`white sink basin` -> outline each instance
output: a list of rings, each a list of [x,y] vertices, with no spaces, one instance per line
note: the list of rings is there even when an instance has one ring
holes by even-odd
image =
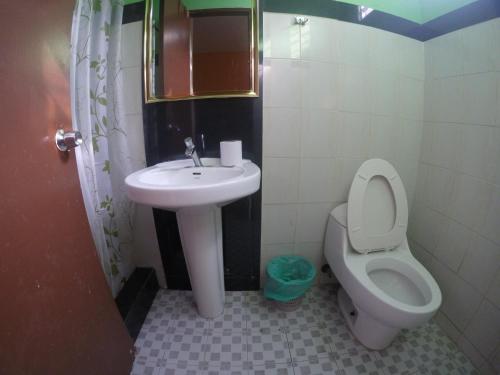
[[[201,159],[205,167],[194,167],[191,159],[162,163],[136,172],[128,176],[125,181],[129,198],[134,201],[160,208],[175,211],[181,208],[205,205],[216,204],[220,206],[253,193],[259,189],[260,183],[260,170],[258,166],[245,159],[241,167],[221,167],[219,159]]]
[[[193,161],[189,159],[168,162],[138,171],[128,176],[125,180],[128,196],[133,201],[176,212],[180,235],[194,297],[200,315],[206,318],[213,318],[223,313],[224,303],[224,285],[221,212],[220,207],[233,201],[256,192],[260,187],[260,170],[258,166],[245,159],[241,167],[222,167],[219,159],[202,159],[203,167],[194,167]]]

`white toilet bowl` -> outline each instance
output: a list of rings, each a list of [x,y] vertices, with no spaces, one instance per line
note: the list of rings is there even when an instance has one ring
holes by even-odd
[[[401,181],[395,169],[386,161],[379,159],[365,161],[358,171],[351,187],[348,202],[337,207],[330,213],[325,240],[324,254],[332,270],[342,286],[339,292],[339,302],[342,313],[353,333],[362,344],[371,349],[381,349],[389,345],[401,329],[415,327],[429,320],[440,306],[442,297],[439,287],[432,276],[411,254],[406,237],[407,211],[406,195]]]

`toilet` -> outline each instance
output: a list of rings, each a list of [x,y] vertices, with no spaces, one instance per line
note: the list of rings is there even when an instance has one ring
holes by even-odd
[[[414,328],[428,321],[440,307],[442,299],[441,293],[438,285],[432,276],[413,256],[409,247],[406,235],[408,219],[408,208],[405,190],[400,177],[394,167],[387,161],[380,159],[371,159],[364,162],[356,173],[349,192],[348,201],[334,208],[330,214],[325,237],[324,254],[341,287],[338,292],[338,300],[341,312],[353,334],[367,348],[378,350],[387,347],[402,329]]]

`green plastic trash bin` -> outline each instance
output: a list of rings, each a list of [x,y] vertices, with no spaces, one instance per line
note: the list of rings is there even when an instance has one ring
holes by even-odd
[[[270,260],[266,267],[267,279],[264,290],[264,295],[266,298],[281,302],[288,302],[299,298],[305,294],[312,284],[316,275],[316,270],[312,263],[305,258],[300,256],[279,256]]]

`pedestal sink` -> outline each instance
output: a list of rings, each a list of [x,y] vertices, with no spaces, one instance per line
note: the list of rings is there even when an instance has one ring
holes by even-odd
[[[242,166],[234,167],[224,167],[220,165],[220,160],[204,158],[202,167],[194,167],[193,161],[189,159],[160,163],[155,166],[143,169],[128,176],[125,180],[128,197],[136,202],[176,212],[181,240],[196,304],[200,315],[207,318],[213,318],[223,313],[224,303],[224,284],[222,242],[221,207],[238,199],[252,194],[260,188],[260,168],[250,161],[244,160]]]

